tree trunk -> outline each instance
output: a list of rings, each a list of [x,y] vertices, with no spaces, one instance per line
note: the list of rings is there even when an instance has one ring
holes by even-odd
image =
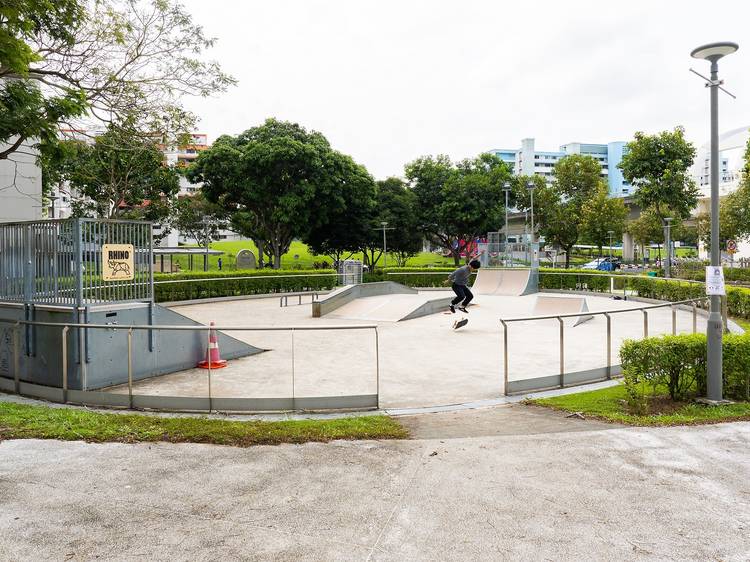
[[[264,241],[260,239],[254,240],[258,253],[258,268],[262,270],[264,267],[264,260],[265,246]]]
[[[565,269],[569,269],[570,265],[570,253],[571,247],[563,247],[563,248],[565,252]]]

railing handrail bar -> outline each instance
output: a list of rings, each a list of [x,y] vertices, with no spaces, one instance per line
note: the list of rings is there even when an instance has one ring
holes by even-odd
[[[640,311],[668,307],[673,307],[679,305],[705,301],[709,297],[698,298],[685,300],[633,308],[608,310],[604,311],[583,311],[575,313],[558,314],[541,316],[503,318],[499,321],[504,324],[512,322],[564,318],[599,315],[622,313]]]
[[[652,280],[667,281],[675,281],[692,283],[705,284],[705,282],[703,281],[673,277],[665,278],[667,277],[653,277],[645,275],[620,274],[604,273],[588,273],[579,271],[567,272],[540,271],[540,275],[584,275],[600,277],[619,278],[628,278]]]
[[[227,280],[258,279],[294,278],[299,277],[330,277],[332,276],[345,275],[335,272],[324,274],[303,274],[281,275],[257,275],[217,277],[206,278],[182,279],[168,280],[154,281],[154,284],[176,283]]]
[[[107,329],[164,330],[204,331],[208,329],[223,331],[282,331],[293,330],[297,331],[334,330],[346,330],[377,329],[377,325],[373,324],[334,325],[316,326],[295,325],[291,326],[220,326],[216,325],[212,326],[205,325],[197,326],[173,325],[143,325],[109,324],[63,323],[5,319],[0,319],[0,323],[41,326],[52,327],[87,328]]]

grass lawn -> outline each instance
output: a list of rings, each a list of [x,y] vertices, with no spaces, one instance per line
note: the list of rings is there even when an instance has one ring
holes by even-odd
[[[627,398],[624,385],[619,384],[608,388],[550,398],[529,400],[527,403],[570,412],[579,412],[588,417],[635,426],[660,426],[704,424],[743,420],[750,420],[750,403],[744,402],[720,406],[706,406],[690,402],[674,403],[659,393],[650,396],[650,415],[638,415],[630,413],[625,402]]]
[[[39,439],[80,440],[91,442],[177,442],[218,444],[245,447],[255,445],[271,445],[284,443],[325,442],[336,439],[358,440],[363,439],[400,439],[408,437],[408,432],[398,423],[388,416],[366,416],[335,419],[268,422],[262,421],[243,422],[187,417],[171,418],[132,414],[109,414],[71,408],[61,408],[0,402],[0,439]]]
[[[292,241],[289,252],[282,256],[282,269],[289,269],[297,268],[302,269],[313,269],[313,262],[332,262],[330,257],[311,254],[308,246],[298,241]],[[211,243],[210,247],[223,252],[223,269],[233,269],[237,252],[243,249],[249,249],[255,253],[257,259],[257,249],[251,240],[240,240],[238,241],[219,241]],[[423,252],[409,259],[407,263],[407,267],[422,267],[431,265],[438,266],[450,266],[454,264],[452,258],[445,258],[438,254]],[[187,256],[175,257],[175,263],[179,262],[183,271],[189,270]],[[203,256],[194,256],[194,270],[203,270]],[[218,270],[218,256],[209,256],[209,270]],[[397,262],[394,256],[388,253],[388,266],[395,266]],[[354,254],[351,259],[362,259],[362,254]],[[383,263],[382,257],[377,264],[379,268]]]

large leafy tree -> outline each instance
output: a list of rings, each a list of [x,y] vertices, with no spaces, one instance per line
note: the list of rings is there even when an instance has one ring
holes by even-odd
[[[14,153],[33,142],[44,152],[55,147],[59,125],[91,129],[83,124],[92,120],[109,125],[137,116],[133,127],[144,135],[159,133],[168,139],[193,127],[196,118],[183,108],[180,100],[183,95],[207,96],[224,90],[235,81],[222,72],[217,63],[202,59],[203,52],[213,44],[182,6],[172,0],[6,0],[0,7],[0,142],[4,147],[0,152],[0,159],[12,159]]]
[[[328,223],[330,217],[346,205],[345,189],[365,189],[374,182],[365,169],[347,156],[335,151],[321,133],[309,131],[295,123],[268,119],[264,124],[247,130],[236,136],[221,136],[209,150],[202,152],[186,173],[193,183],[201,183],[207,199],[222,206],[231,216],[232,224],[255,241],[260,254],[270,249],[275,269],[280,267],[282,255],[287,252],[293,238],[305,238],[314,230]]]
[[[461,254],[476,238],[485,236],[488,231],[497,230],[502,221],[503,205],[502,186],[511,176],[508,166],[493,154],[482,154],[476,158],[463,160],[454,165],[446,155],[422,157],[406,165],[405,175],[416,197],[419,224],[423,233],[450,251],[456,265],[460,263]]]
[[[389,254],[395,256],[398,266],[404,266],[409,257],[413,256],[421,250],[422,244],[422,236],[420,232],[416,209],[417,200],[416,196],[401,179],[393,177],[377,182],[376,208],[372,220],[368,222],[367,236],[361,248],[368,265],[375,266],[382,256],[383,244],[382,229],[382,222],[387,222],[387,249]]]
[[[601,187],[601,165],[596,159],[590,156],[574,154],[562,158],[555,164],[553,182],[549,185],[541,176],[525,177],[521,176],[516,178],[514,188],[518,208],[526,210],[531,210],[531,199],[527,184],[530,180],[535,183],[534,200],[534,215],[538,231],[545,241],[560,248],[565,252],[566,262],[565,267],[569,267],[571,254],[582,233],[582,210],[584,203],[594,197]]]
[[[671,131],[664,131],[651,136],[637,131],[634,140],[628,143],[626,152],[619,166],[625,179],[636,188],[634,199],[645,212],[650,212],[664,224],[664,218],[687,219],[697,203],[699,190],[691,176],[690,171],[696,152],[694,146],[684,138],[684,128],[678,127]]]
[[[127,123],[110,126],[105,133],[95,138],[93,143],[76,140],[61,141],[64,151],[51,167],[56,178],[67,186],[75,196],[73,200],[74,211],[76,215],[109,218],[124,217],[160,221],[169,216],[174,197],[180,188],[177,170],[165,165],[163,153],[156,142],[143,139],[137,130]]]
[[[180,197],[175,201],[169,219],[170,226],[189,238],[193,239],[201,246],[207,246],[211,241],[218,240],[221,229],[225,226],[224,213],[223,209],[217,205],[210,202],[206,199],[202,192],[199,191],[192,195]]]
[[[588,200],[584,201],[581,207],[581,228],[583,237],[588,241],[597,246],[601,255],[603,246],[609,243],[610,239],[609,232],[613,231],[613,240],[619,240],[623,232],[628,214],[628,210],[622,199],[610,197],[606,183],[601,182],[596,194]]]

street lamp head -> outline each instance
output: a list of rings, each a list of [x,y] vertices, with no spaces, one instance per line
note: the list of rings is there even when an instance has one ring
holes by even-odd
[[[528,190],[532,190],[535,189],[536,185],[533,181],[528,181],[526,185],[526,186]]]
[[[386,221],[381,221],[381,225],[384,227],[386,227],[388,224],[388,222]]]
[[[664,220],[667,224],[668,224],[675,219],[672,217],[665,217]]]
[[[606,232],[611,236],[614,235],[614,231],[610,230]]]
[[[510,191],[511,189],[511,183],[507,181],[503,183],[503,189],[506,191]]]
[[[691,51],[691,57],[701,59],[708,60],[712,62],[716,61],[725,56],[733,53],[738,50],[739,46],[733,42],[717,42],[703,45]]]

